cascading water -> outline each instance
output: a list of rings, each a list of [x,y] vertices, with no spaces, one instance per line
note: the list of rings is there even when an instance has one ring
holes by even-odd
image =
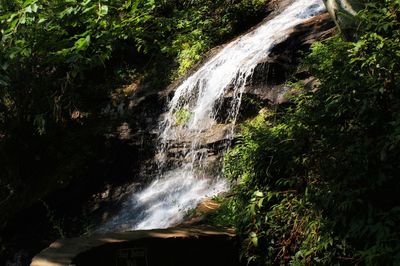
[[[199,69],[179,86],[168,106],[168,111],[160,125],[161,132],[159,154],[158,159],[161,166],[157,178],[141,191],[132,195],[125,205],[121,213],[109,221],[102,229],[107,231],[140,229],[165,228],[181,221],[186,211],[194,207],[206,197],[212,196],[226,190],[228,186],[224,179],[216,172],[212,177],[204,170],[207,166],[208,151],[201,142],[205,134],[221,121],[217,121],[217,115],[225,94],[232,94],[228,110],[224,110],[225,114],[223,124],[229,125],[232,130],[226,131],[225,140],[231,138],[246,82],[250,80],[257,64],[267,58],[271,49],[277,43],[285,39],[288,35],[289,30],[310,18],[324,12],[325,8],[321,0],[297,0],[274,18],[262,24],[257,28],[226,45],[222,50],[210,59]],[[180,158],[177,163],[167,166],[169,150],[180,145]]]

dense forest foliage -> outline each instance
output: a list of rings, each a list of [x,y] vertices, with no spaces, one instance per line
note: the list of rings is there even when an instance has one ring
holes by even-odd
[[[235,194],[225,205],[216,221],[234,224],[243,237],[243,257],[255,265],[354,265],[400,265],[400,259],[400,181],[399,177],[400,133],[400,0],[381,1],[369,1],[365,9],[358,14],[360,38],[354,42],[348,42],[339,35],[322,42],[314,44],[310,54],[305,57],[303,65],[320,81],[317,90],[309,91],[300,83],[295,81],[291,84],[295,91],[291,96],[292,103],[289,107],[263,110],[258,117],[244,124],[236,147],[230,151],[225,160],[225,175],[239,184],[234,190]]]
[[[255,265],[343,265],[347,264],[386,265],[400,265],[400,184],[399,180],[400,136],[400,0],[370,0],[363,11],[358,14],[358,40],[351,42],[337,36],[313,45],[310,54],[304,57],[303,67],[319,80],[317,90],[310,91],[294,79],[289,83],[293,88],[290,105],[263,109],[257,117],[243,124],[241,134],[225,159],[224,173],[235,185],[232,196],[226,200],[213,222],[234,225],[242,239],[243,260]],[[108,102],[115,89],[139,79],[150,90],[158,90],[185,74],[209,49],[226,41],[260,21],[268,12],[265,0],[83,0],[0,0],[0,212],[0,230],[13,214],[43,197],[50,191],[78,176],[96,152],[96,142],[92,143],[93,135],[105,133],[91,127],[102,119],[102,109]],[[1,243],[0,251],[6,250],[5,244]]]
[[[222,43],[261,20],[268,11],[264,0],[230,0],[228,6],[224,0],[211,1],[205,0],[184,1],[176,0],[153,1],[125,0],[0,0],[0,156],[1,160],[0,201],[2,208],[14,197],[27,193],[31,195],[15,201],[21,204],[40,197],[59,183],[66,183],[87,165],[88,158],[93,157],[95,149],[91,143],[94,134],[102,135],[98,131],[87,133],[92,121],[101,118],[101,110],[109,101],[110,96],[119,86],[139,80],[152,90],[163,88],[173,80],[183,75],[209,48]]]

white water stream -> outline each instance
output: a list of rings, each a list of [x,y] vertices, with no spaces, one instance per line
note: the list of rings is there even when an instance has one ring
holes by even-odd
[[[226,182],[217,171],[213,177],[200,169],[207,167],[205,163],[208,156],[208,152],[201,143],[202,135],[217,124],[216,119],[224,95],[229,91],[232,97],[229,110],[223,110],[227,118],[225,122],[230,124],[233,129],[227,132],[226,140],[231,138],[246,81],[251,78],[257,64],[267,58],[272,48],[287,37],[290,30],[308,19],[325,11],[323,0],[297,0],[274,18],[262,24],[252,31],[236,39],[228,44],[179,86],[168,106],[168,111],[160,125],[161,132],[160,136],[159,161],[161,166],[158,176],[144,189],[132,195],[126,203],[120,214],[110,220],[102,229],[108,231],[115,231],[139,229],[166,228],[179,222],[183,219],[185,212],[197,206],[202,200],[227,190],[228,186]],[[178,163],[168,170],[165,166],[169,149],[179,144],[181,148],[181,157]]]

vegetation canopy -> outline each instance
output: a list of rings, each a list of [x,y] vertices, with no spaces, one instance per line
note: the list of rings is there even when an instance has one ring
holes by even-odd
[[[238,183],[235,196],[227,202],[218,220],[236,225],[244,239],[243,253],[249,262],[259,265],[340,265],[344,264],[395,265],[400,264],[400,233],[398,226],[400,219],[399,183],[400,119],[400,52],[400,1],[370,1],[364,10],[358,14],[360,39],[355,42],[347,42],[338,36],[312,46],[311,52],[304,60],[304,66],[321,82],[317,90],[312,92],[304,89],[296,96],[291,96],[292,103],[289,107],[261,112],[257,118],[244,124],[237,146],[229,152],[225,160],[225,175]]]

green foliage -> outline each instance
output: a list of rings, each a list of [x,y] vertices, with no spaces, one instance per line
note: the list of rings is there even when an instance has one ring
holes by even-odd
[[[176,77],[182,75],[195,63],[200,60],[202,54],[213,45],[219,43],[239,30],[234,28],[238,14],[249,16],[254,11],[259,20],[265,13],[265,1],[238,0],[227,6],[225,1],[179,1],[165,0],[161,1],[117,0],[88,0],[84,1],[70,0],[63,1],[33,0],[3,0],[0,11],[0,29],[1,33],[0,52],[0,84],[2,88],[0,98],[2,130],[11,124],[27,121],[35,127],[40,135],[45,132],[44,127],[49,127],[53,121],[59,122],[68,121],[73,110],[82,105],[79,96],[86,93],[81,90],[87,90],[87,79],[113,64],[117,60],[131,62],[134,68],[153,57],[175,58],[178,65]],[[129,55],[137,58],[122,58],[121,54]],[[163,72],[173,71],[174,65],[169,65],[171,69]]]
[[[330,265],[344,264],[397,265],[400,261],[400,231],[397,226],[400,221],[399,175],[400,127],[400,19],[400,2],[396,1],[372,2],[359,15],[363,30],[357,42],[346,42],[338,37],[313,45],[311,53],[305,60],[305,64],[321,83],[315,92],[304,91],[292,98],[293,104],[284,110],[264,111],[253,120],[244,124],[237,146],[228,153],[225,160],[225,176],[240,183],[235,190],[235,196],[228,204],[236,205],[235,211],[225,210],[232,216],[239,231],[244,238],[243,252],[248,261],[255,264]]]
[[[144,33],[139,24],[150,20],[150,9],[140,13],[137,10],[137,2],[113,0],[105,1],[56,1],[33,0],[29,1],[6,1],[0,12],[1,40],[0,46],[1,62],[0,83],[4,94],[0,95],[0,101],[5,122],[9,126],[26,122],[32,123],[42,135],[45,131],[46,120],[53,121],[65,121],[73,110],[79,104],[76,100],[76,93],[88,71],[104,66],[118,47],[118,42],[128,39],[136,39],[139,43],[143,38]]]
[[[183,108],[182,108],[178,110],[174,113],[175,119],[175,121],[177,125],[182,125],[189,121],[189,118],[190,120],[192,114],[187,109]]]
[[[266,13],[266,4],[267,0],[236,0],[232,1],[220,0],[215,1],[205,0],[199,0],[195,1],[167,1],[163,9],[169,10],[169,16],[164,18],[160,21],[167,30],[163,29],[167,43],[160,39],[162,46],[161,48],[163,52],[175,54],[178,68],[173,77],[178,77],[184,75],[188,69],[198,62],[209,48],[221,43],[221,41],[234,36],[233,34],[247,29],[249,25],[261,19]]]

